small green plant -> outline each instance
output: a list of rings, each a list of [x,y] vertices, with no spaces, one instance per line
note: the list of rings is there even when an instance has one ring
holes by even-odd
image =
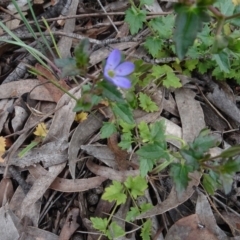
[[[126,219],[122,219],[122,221],[126,221],[129,223],[135,220],[137,216],[149,210],[153,207],[151,203],[145,203],[138,205],[136,201],[138,197],[143,196],[145,191],[148,187],[146,179],[139,176],[134,177],[128,177],[125,182],[121,183],[114,180],[111,185],[105,189],[103,196],[102,194],[102,199],[111,202],[115,201],[115,205],[109,217],[110,218],[104,218],[92,217],[90,218],[94,228],[99,231],[110,239],[115,239],[123,236],[126,234],[125,229],[122,229],[114,220],[114,213],[116,212],[118,205],[125,204],[128,197],[132,199],[133,206],[127,214]],[[151,220],[146,220],[148,221],[142,222],[141,230],[141,235],[144,240],[150,239],[151,227]]]

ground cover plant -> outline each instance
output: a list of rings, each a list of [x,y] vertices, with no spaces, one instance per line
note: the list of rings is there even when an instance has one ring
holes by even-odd
[[[117,1],[79,1],[62,0],[36,16],[36,10],[46,6],[27,0],[28,12],[24,11],[15,0],[12,5],[24,24],[16,30],[7,25],[10,19],[0,22],[3,34],[0,38],[0,50],[3,54],[1,60],[2,72],[0,90],[0,145],[2,176],[0,187],[2,193],[0,198],[3,227],[2,234],[6,240],[11,236],[16,238],[70,239],[173,239],[189,239],[213,236],[217,239],[239,239],[238,173],[240,169],[239,123],[240,113],[238,106],[239,80],[239,22],[240,10],[238,1],[206,0],[159,3],[152,0],[122,1],[118,7]],[[50,22],[58,20],[58,26],[52,27]],[[59,29],[64,19],[66,23],[63,31]],[[215,220],[213,212],[225,221]]]

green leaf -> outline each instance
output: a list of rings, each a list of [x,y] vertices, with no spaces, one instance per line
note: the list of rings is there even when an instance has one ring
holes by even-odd
[[[144,194],[144,192],[147,188],[148,187],[146,179],[140,176],[136,176],[136,177],[129,176],[125,182],[124,183],[124,184],[129,190],[131,194],[135,199],[139,196],[145,195]]]
[[[130,221],[128,222],[133,221],[134,221],[136,217],[140,215],[140,211],[139,211],[138,207],[131,207],[126,216],[126,221]]]
[[[102,139],[110,137],[113,133],[117,132],[117,130],[115,124],[112,122],[104,122],[102,127],[100,131],[101,135],[101,137]]]
[[[153,29],[153,30],[157,32],[161,38],[162,39],[167,39],[171,38],[173,29],[174,27],[174,20],[175,18],[173,14],[170,14],[166,16],[162,16],[157,18],[152,19],[149,23],[149,24]]]
[[[153,208],[153,205],[149,203],[144,203],[139,206],[141,210],[141,214],[142,213],[146,212]]]
[[[159,121],[154,122],[156,123],[150,124],[150,128],[151,138],[154,143],[161,143],[166,142],[165,137],[166,139],[165,134],[166,129],[165,125],[165,121],[163,120]]]
[[[168,160],[169,159],[169,155],[167,150],[166,150],[164,145],[164,148],[158,144],[154,143],[156,144],[148,144],[142,147],[136,152],[138,156],[140,156],[142,158],[154,160],[159,160],[160,158],[164,158]]]
[[[212,59],[215,60],[219,67],[222,72],[229,73],[230,71],[230,66],[229,55],[223,51],[218,54],[213,54]]]
[[[57,67],[62,68],[62,70],[61,77],[74,76],[79,75],[81,72],[81,70],[77,67],[76,62],[77,61],[73,58],[67,58],[65,59],[55,59],[54,61]]]
[[[152,223],[150,219],[149,219],[143,224],[143,228],[142,226],[140,237],[141,236],[143,240],[150,240]]]
[[[125,231],[115,222],[112,222],[109,226],[108,231],[107,229],[106,235],[107,235],[109,239],[116,239],[120,237],[125,235]]]
[[[201,31],[202,27],[202,23],[209,20],[209,17],[207,13],[206,8],[191,7],[191,8],[186,6],[183,4],[176,4],[175,12],[176,11],[177,12],[177,16],[175,20],[175,29],[173,38],[175,43],[177,56],[181,60],[183,59],[187,52],[189,47],[193,45],[194,41],[196,38],[198,32]]]
[[[140,5],[144,5],[144,4],[148,5],[152,5],[154,1],[155,0],[140,0]]]
[[[83,94],[82,98],[79,99],[76,103],[75,107],[73,109],[74,112],[86,111],[90,111],[94,105],[97,105],[102,99],[102,98],[96,95],[87,94]]]
[[[145,41],[144,46],[152,56],[156,58],[157,57],[159,52],[161,51],[163,44],[163,42],[159,37],[155,36],[148,36]]]
[[[189,60],[185,61],[184,67],[185,66],[189,71],[193,71],[192,70],[196,69],[197,65],[198,65],[199,61],[198,59],[193,59]]]
[[[216,6],[218,8],[221,13],[222,14],[228,16],[233,14],[235,7],[232,1],[220,0],[219,0],[213,5]]]
[[[225,163],[221,163],[220,167],[219,171],[220,169],[221,174],[232,174],[232,175],[236,172],[240,171],[240,158],[234,159],[230,158],[225,161]]]
[[[143,143],[151,141],[152,138],[150,132],[149,128],[147,123],[142,121],[142,123],[141,121],[138,125],[139,132],[142,142],[145,142]]]
[[[74,52],[76,60],[76,64],[78,68],[82,69],[86,69],[88,67],[89,63],[90,47],[90,43],[88,39],[86,38],[82,40],[81,40],[79,44],[75,49]]]
[[[212,53],[216,53],[214,54],[220,53],[223,49],[228,47],[229,41],[229,37],[222,35],[216,35],[213,43],[212,49]]]
[[[233,176],[232,174],[220,174],[220,177],[219,177],[223,188],[225,193],[226,194],[227,194],[232,190]]]
[[[102,194],[102,199],[105,200],[110,201],[108,202],[116,201],[116,204],[119,205],[125,203],[126,201],[127,196],[126,195],[124,192],[124,188],[122,184],[120,182],[114,181],[113,180],[112,185],[111,185],[105,189],[105,191],[103,195]]]
[[[126,21],[129,25],[131,34],[133,35],[137,33],[139,33],[138,32],[141,28],[142,30],[143,24],[146,20],[146,11],[142,10],[135,9],[132,5],[132,7],[128,9],[125,13],[125,23]]]
[[[99,88],[102,89],[102,96],[107,98],[112,101],[115,102],[123,103],[124,101],[123,97],[119,90],[114,85],[109,82],[104,80],[104,81],[99,82],[98,85]]]
[[[149,171],[150,172],[153,168],[153,167],[156,162],[156,160],[148,159],[140,157],[139,161],[140,163],[140,175],[143,177],[145,177]]]
[[[121,136],[121,140],[119,144],[117,145],[120,147],[124,150],[129,150],[131,147],[132,141],[133,143],[132,136],[131,132],[125,132],[127,133],[123,133]]]
[[[107,227],[108,223],[108,220],[105,218],[91,217],[90,219],[92,223],[94,228],[100,231],[105,234],[106,232]]]
[[[175,88],[179,88],[183,86],[182,85],[179,78],[174,74],[176,73],[170,72],[172,73],[167,73],[166,78],[164,78],[163,82],[163,86],[165,86],[167,88],[171,88],[171,87]]]
[[[213,195],[214,194],[216,189],[217,189],[217,183],[211,176],[207,174],[203,174],[203,183],[202,181],[204,189],[211,195]]]
[[[127,133],[130,132],[135,128],[136,124],[129,124],[120,119],[119,122],[120,127],[121,125],[122,131],[123,133]]]
[[[234,145],[236,146],[231,146],[231,147],[224,151],[220,154],[220,157],[224,158],[228,158],[233,157],[240,154],[240,145]]]
[[[39,142],[37,141],[33,141],[18,153],[18,157],[21,158],[28,152],[33,148],[39,144]]]
[[[114,114],[115,115],[119,118],[126,122],[126,123],[130,124],[134,124],[133,114],[130,108],[127,104],[118,103],[116,104],[112,104],[113,106],[112,105],[112,110]]]
[[[178,163],[173,163],[171,166],[170,172],[170,176],[172,177],[178,193],[182,193],[186,188],[188,185],[189,180],[190,180],[188,176],[189,171],[189,167],[186,165]]]
[[[181,148],[180,153],[186,161],[186,164],[190,166],[191,166],[192,170],[191,168],[191,171],[198,170],[199,168],[199,163],[195,156],[194,155],[194,150],[190,149],[182,149]]]
[[[147,112],[151,112],[158,111],[159,109],[159,108],[156,104],[156,103],[152,101],[150,97],[145,94],[140,92],[139,95],[139,102],[140,102],[139,104],[142,109]]]
[[[173,69],[169,66],[165,64],[161,66],[156,65],[158,66],[154,65],[152,68],[152,76],[153,76],[157,78],[161,77],[161,76],[166,74],[169,73],[173,72]]]

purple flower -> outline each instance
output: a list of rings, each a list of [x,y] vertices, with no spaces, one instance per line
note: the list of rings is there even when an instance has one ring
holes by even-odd
[[[126,88],[126,89],[131,87],[131,81],[126,77],[133,72],[135,67],[133,63],[131,62],[125,61],[127,62],[121,62],[121,53],[118,49],[114,49],[110,54],[106,62],[106,64],[104,68],[104,75],[105,79],[109,81],[115,85],[122,88]]]

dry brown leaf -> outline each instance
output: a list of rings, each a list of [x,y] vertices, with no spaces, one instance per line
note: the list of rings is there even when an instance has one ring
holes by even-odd
[[[97,112],[97,113],[89,115],[87,120],[79,124],[74,133],[71,139],[68,150],[69,165],[69,169],[72,177],[74,180],[75,176],[75,172],[76,162],[79,152],[81,145],[86,143],[95,132],[100,129],[103,123],[103,119],[104,119],[103,115]]]
[[[118,181],[123,182],[128,178],[126,177],[133,176],[139,176],[140,174],[139,170],[134,170],[120,171],[114,170],[108,167],[100,166],[96,164],[95,164],[90,160],[88,160],[86,164],[89,170],[95,174],[95,175],[99,176],[106,177],[109,179]]]
[[[175,91],[175,96],[179,113],[180,115],[182,126],[183,139],[187,142],[191,142],[197,137],[199,133],[206,125],[204,120],[204,116],[203,111],[199,102],[194,99],[196,94],[191,90],[190,89],[180,88]]]
[[[101,185],[107,178],[106,177],[102,177],[96,176],[98,177],[94,177],[85,179],[77,179],[73,180],[56,177],[49,187],[51,189],[61,192],[80,192],[95,188]],[[38,178],[47,174],[49,172],[39,165],[35,166],[37,167],[30,166],[32,167],[29,167],[30,174],[34,176],[34,178]]]
[[[158,215],[166,212],[170,210],[175,208],[186,201],[191,197],[195,190],[194,191],[194,186],[198,186],[199,182],[200,182],[201,174],[197,172],[193,172],[195,173],[189,174],[190,179],[191,179],[185,191],[180,195],[177,192],[174,186],[166,200],[161,203],[159,203],[150,210],[144,213],[137,217],[137,219],[147,218],[150,217]]]
[[[47,171],[45,175],[41,175],[38,179],[36,179],[31,188],[24,199],[21,203],[20,209],[21,213],[21,218],[25,216],[29,217],[30,219],[31,215],[32,210],[33,212],[34,205],[43,195],[52,183],[63,169],[65,167],[65,163],[64,163],[49,167],[49,171]]]
[[[176,222],[169,230],[166,237],[165,236],[165,240],[172,240],[176,239],[181,240],[194,240],[192,239],[201,240],[219,240],[215,235],[208,230],[207,225],[203,228],[201,228],[201,222],[197,214],[194,214],[187,217],[185,217]]]
[[[24,80],[18,80],[17,85],[16,82],[11,82],[0,85],[0,99],[11,98],[17,98],[21,97],[24,93],[31,92],[30,97],[31,99],[43,101],[53,101],[53,99],[51,95],[43,85],[41,85],[40,81],[35,79],[28,79]]]
[[[0,207],[1,207],[7,203],[8,202],[9,202],[12,197],[14,193],[13,187],[11,179],[7,178],[3,178],[0,183]]]
[[[77,219],[79,215],[79,209],[77,208],[73,208],[68,214],[65,222],[62,228],[59,238],[59,240],[66,240],[70,239],[72,235],[77,229],[80,225],[77,223]]]
[[[37,63],[35,67],[42,75],[40,76],[39,74],[37,77],[41,83],[45,83],[43,85],[48,91],[52,97],[53,100],[57,103],[59,100],[64,94],[65,93],[51,83],[49,83],[49,80],[51,80],[62,86],[64,89],[69,90],[69,88],[67,84],[63,80],[59,81],[56,78],[50,71],[38,63]]]

